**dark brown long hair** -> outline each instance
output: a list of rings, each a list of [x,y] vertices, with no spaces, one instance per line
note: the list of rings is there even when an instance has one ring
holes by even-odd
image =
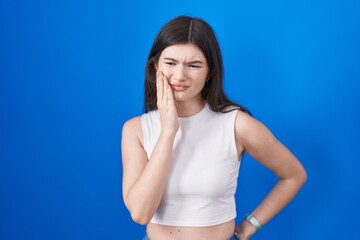
[[[207,61],[209,70],[208,75],[208,80],[201,92],[203,98],[208,103],[210,108],[216,112],[227,112],[235,109],[239,109],[251,115],[251,113],[244,107],[229,100],[224,93],[223,84],[223,63],[220,48],[214,32],[210,25],[203,20],[198,18],[194,18],[186,16],[179,16],[170,21],[161,29],[154,42],[149,55],[145,71],[145,97],[144,108],[145,112],[157,109],[156,80],[156,74],[155,63],[157,63],[163,50],[171,45],[187,43],[192,43],[201,49]]]

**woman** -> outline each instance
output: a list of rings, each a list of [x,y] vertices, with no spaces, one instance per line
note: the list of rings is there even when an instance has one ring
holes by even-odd
[[[131,119],[124,124],[122,135],[123,185],[123,196],[125,204],[135,222],[147,226],[147,233],[144,239],[159,240],[169,239],[180,240],[219,240],[236,239],[247,240],[290,202],[302,186],[306,180],[306,173],[303,167],[287,148],[280,143],[263,124],[251,117],[250,113],[243,107],[230,101],[224,94],[222,83],[223,72],[222,59],[219,46],[212,28],[202,19],[181,16],[172,20],[163,27],[155,40],[149,55],[145,77],[145,114]],[[235,226],[236,209],[234,196],[241,159],[245,152],[276,174],[280,179],[273,189],[253,212],[245,218],[240,225]]]

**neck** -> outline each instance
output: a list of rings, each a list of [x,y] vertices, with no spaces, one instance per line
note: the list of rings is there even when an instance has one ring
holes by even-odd
[[[176,101],[176,105],[177,113],[179,117],[188,117],[192,116],[201,111],[204,107],[206,102],[204,101],[206,100],[202,100],[194,102],[184,101],[185,102],[180,101]]]

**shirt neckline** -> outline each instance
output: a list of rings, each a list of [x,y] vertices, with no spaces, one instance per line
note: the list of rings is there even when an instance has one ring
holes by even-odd
[[[178,117],[180,121],[187,121],[195,119],[202,115],[209,107],[207,103],[205,103],[204,107],[198,112],[193,115],[186,117]]]

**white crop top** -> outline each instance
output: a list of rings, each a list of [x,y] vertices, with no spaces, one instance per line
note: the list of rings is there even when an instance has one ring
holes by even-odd
[[[150,222],[164,225],[197,227],[217,225],[231,220],[236,217],[236,209],[234,196],[236,189],[240,162],[238,159],[234,133],[234,127],[237,110],[226,113],[217,113],[212,111],[206,103],[204,108],[198,113],[190,117],[184,118],[179,118],[180,128],[176,135],[173,147],[173,151],[169,176],[167,184],[159,206]],[[160,133],[160,116],[157,110],[143,114],[141,118],[144,147],[147,153],[149,160]]]

